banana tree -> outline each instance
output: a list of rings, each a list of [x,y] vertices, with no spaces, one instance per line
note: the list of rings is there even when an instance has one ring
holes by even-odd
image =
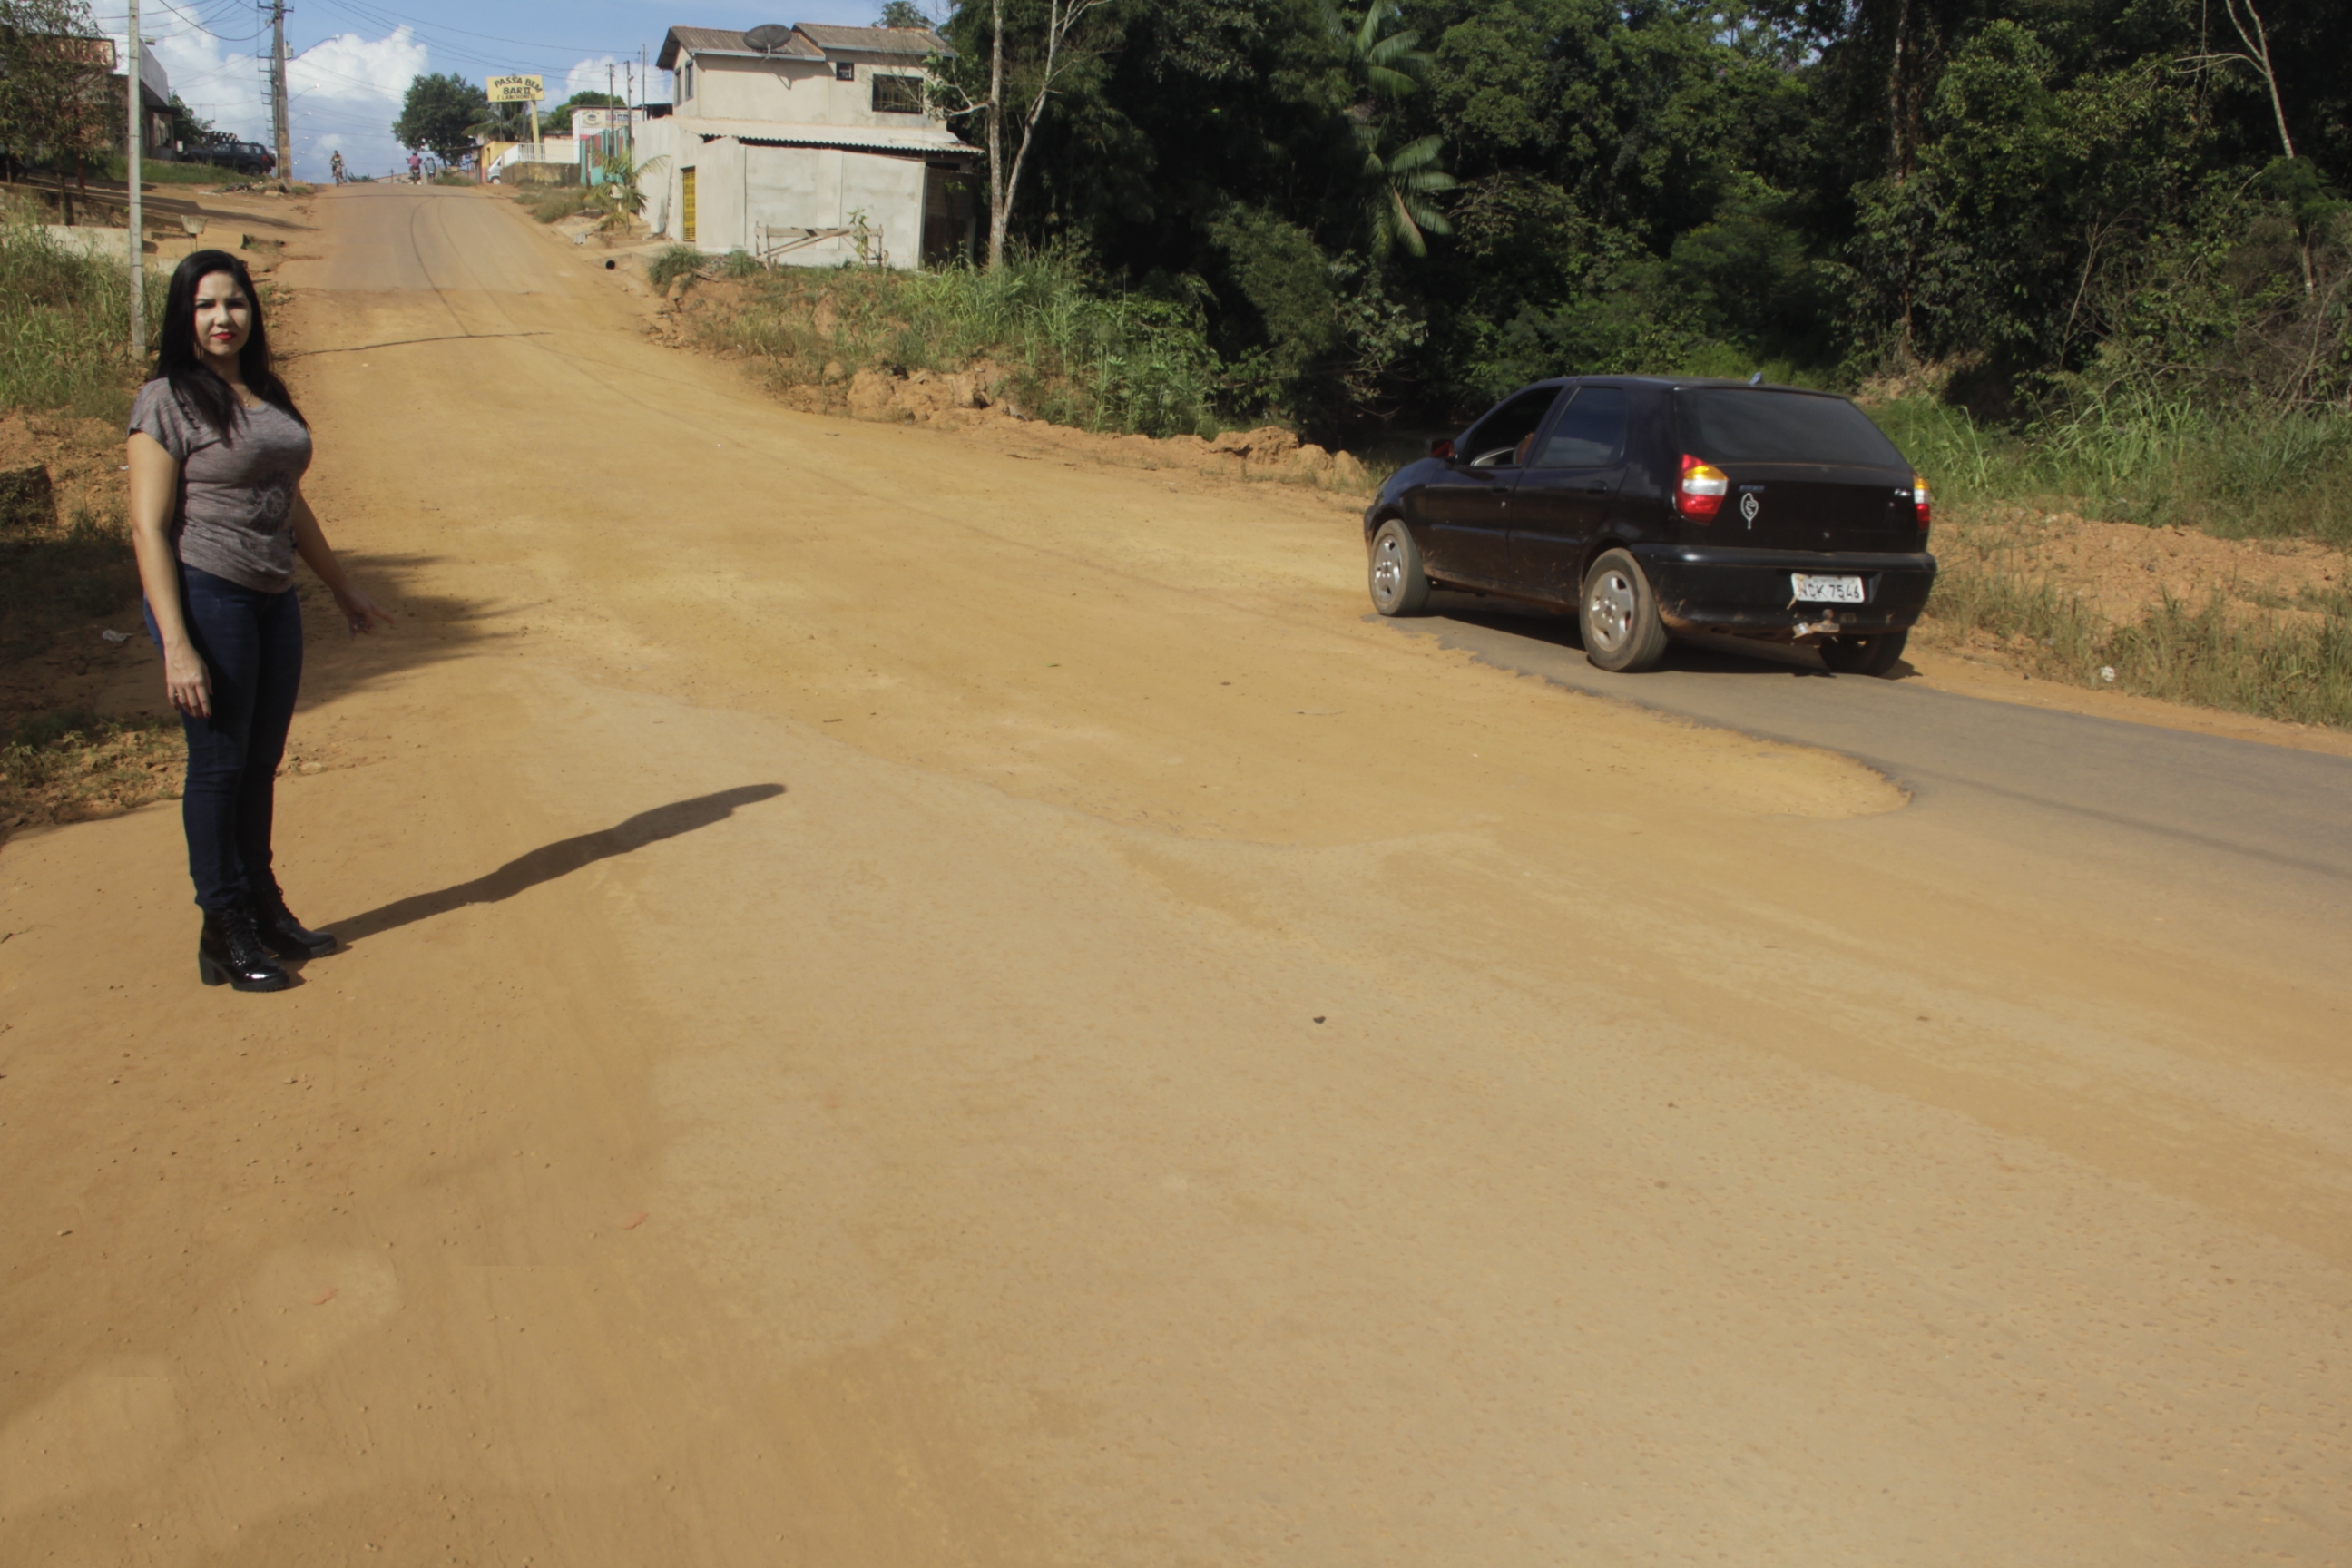
[[[644,181],[669,161],[664,155],[638,162],[632,147],[625,145],[601,155],[597,161],[598,182],[589,199],[605,213],[600,226],[606,233],[625,233],[643,211],[649,198],[643,188]]]

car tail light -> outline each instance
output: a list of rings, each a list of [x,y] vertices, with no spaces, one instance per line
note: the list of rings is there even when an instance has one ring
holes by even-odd
[[[1915,472],[1912,491],[1918,529],[1924,533],[1929,529],[1931,522],[1931,500],[1929,485],[1924,477]]]
[[[1720,469],[1689,454],[1681,457],[1680,476],[1675,494],[1676,510],[1684,516],[1700,522],[1710,522],[1719,511],[1728,489],[1728,477]]]

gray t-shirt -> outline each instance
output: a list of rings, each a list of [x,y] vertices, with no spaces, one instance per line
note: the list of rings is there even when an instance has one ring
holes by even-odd
[[[282,410],[267,404],[242,411],[226,442],[176,397],[166,380],[149,381],[138,393],[128,430],[146,433],[180,465],[173,531],[179,559],[186,564],[258,592],[280,592],[291,586],[295,545],[290,510],[296,489],[312,457],[312,442],[307,428]]]

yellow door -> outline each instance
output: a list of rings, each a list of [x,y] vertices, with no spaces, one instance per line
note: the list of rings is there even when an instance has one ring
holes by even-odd
[[[691,166],[682,170],[681,223],[683,242],[691,244],[697,241],[697,170]]]

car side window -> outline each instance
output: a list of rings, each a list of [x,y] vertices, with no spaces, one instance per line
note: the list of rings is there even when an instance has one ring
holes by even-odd
[[[1473,428],[1459,446],[1468,466],[1484,468],[1515,466],[1525,460],[1523,448],[1539,426],[1558,396],[1558,389],[1548,387],[1525,393],[1503,405]]]
[[[1554,428],[1539,458],[1539,466],[1567,468],[1602,467],[1615,462],[1623,450],[1628,422],[1629,400],[1627,392],[1622,388],[1589,386],[1580,389]]]

